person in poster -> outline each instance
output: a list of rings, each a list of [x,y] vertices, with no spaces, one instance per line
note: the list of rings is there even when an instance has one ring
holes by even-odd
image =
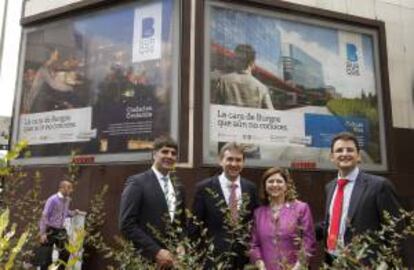
[[[96,103],[94,107],[94,123],[98,130],[99,151],[109,153],[120,151],[120,149],[131,150],[150,149],[152,144],[153,138],[167,134],[169,120],[167,118],[168,104],[160,102],[160,98],[155,95],[156,89],[156,85],[145,82],[146,78],[142,75],[136,74],[132,66],[125,66],[122,61],[117,61],[109,67],[109,71],[102,82],[99,86],[99,92]]]
[[[252,46],[248,44],[238,44],[234,50],[235,56],[234,71],[230,73],[220,76],[215,86],[212,90],[212,98],[211,103],[216,104],[228,105],[255,108],[274,109],[268,88],[251,74],[254,67],[256,53]]]
[[[252,75],[252,71],[255,65],[256,53],[253,47],[248,44],[239,44],[235,47],[234,54],[234,71],[219,77],[212,90],[211,103],[215,104],[236,106],[254,108],[270,109],[274,110],[274,108],[268,88],[261,82]],[[249,158],[260,158],[260,148],[258,145],[250,144],[246,144],[245,147],[246,156]],[[224,142],[219,142],[218,147],[224,146]]]
[[[69,108],[73,107],[71,100],[73,97],[73,87],[58,78],[55,73],[56,66],[60,58],[60,54],[57,48],[45,47],[48,52],[48,57],[41,67],[37,71],[28,94],[25,99],[23,105],[23,113],[33,113],[52,110],[62,108]]]

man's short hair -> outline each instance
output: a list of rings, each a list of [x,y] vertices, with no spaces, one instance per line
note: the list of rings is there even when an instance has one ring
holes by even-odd
[[[349,132],[342,132],[337,134],[332,138],[331,145],[331,153],[333,153],[333,148],[336,141],[340,140],[349,141],[353,141],[355,145],[358,152],[360,151],[360,146],[358,140],[355,135]]]
[[[235,53],[235,64],[237,69],[239,69],[243,70],[248,68],[255,60],[255,55],[256,53],[252,46],[248,44],[241,44],[237,45],[234,51]]]
[[[243,155],[243,159],[245,159],[245,147],[242,145],[235,142],[229,142],[222,146],[222,147],[219,152],[219,157],[221,160],[224,156],[224,153],[227,151],[235,151],[240,153]]]
[[[65,184],[68,183],[72,185],[74,185],[74,182],[68,177],[70,176],[64,176],[62,180],[59,183],[59,189],[64,187]]]
[[[153,150],[156,151],[157,151],[164,147],[168,147],[173,148],[177,151],[178,151],[178,145],[175,140],[168,136],[162,136],[155,139],[153,145]]]

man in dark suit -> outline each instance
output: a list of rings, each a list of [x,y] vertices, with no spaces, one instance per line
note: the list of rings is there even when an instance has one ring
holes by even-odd
[[[364,172],[359,169],[358,165],[361,159],[360,152],[360,147],[357,138],[352,134],[346,132],[337,134],[332,140],[331,145],[331,160],[338,169],[338,176],[326,185],[326,202],[324,228],[324,237],[327,250],[326,262],[331,265],[336,256],[338,245],[345,245],[349,243],[353,236],[367,232],[368,230],[372,231],[379,230],[384,218],[383,213],[386,211],[394,216],[398,215],[400,207],[395,191],[390,181],[382,177],[369,174]]]
[[[165,242],[162,241],[167,238],[165,232],[168,227],[173,228],[176,226],[185,226],[184,197],[182,186],[179,186],[175,179],[170,173],[174,168],[177,157],[177,145],[172,139],[163,137],[154,140],[153,160],[152,168],[140,174],[130,176],[127,180],[126,185],[121,198],[119,222],[121,232],[126,239],[131,241],[136,249],[146,258],[155,262],[159,268],[164,269],[171,267],[174,262],[174,255],[175,251],[166,249]],[[163,239],[158,239],[149,226],[153,227]]]
[[[203,227],[207,229],[208,236],[212,238],[214,246],[214,257],[221,256],[230,256],[228,263],[228,269],[243,269],[243,267],[248,261],[246,254],[246,247],[241,244],[230,240],[241,236],[232,230],[234,228],[240,228],[243,233],[243,228],[248,228],[248,224],[252,219],[252,214],[258,203],[256,186],[251,182],[241,177],[240,174],[244,166],[245,158],[243,148],[239,145],[235,143],[227,143],[221,148],[219,156],[221,166],[223,171],[220,175],[205,179],[197,185],[196,192],[193,204],[193,213],[197,220],[203,222]],[[199,235],[202,228],[193,224],[190,227],[190,233],[194,239]],[[215,266],[213,261],[209,261],[205,267],[207,269],[214,269]],[[234,255],[228,255],[233,251]],[[248,233],[246,229],[244,232]]]

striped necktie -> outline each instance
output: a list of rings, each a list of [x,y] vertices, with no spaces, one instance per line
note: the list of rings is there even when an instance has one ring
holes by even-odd
[[[236,223],[238,219],[238,201],[236,191],[238,187],[239,186],[235,183],[231,183],[230,185],[230,189],[229,206],[232,222]]]
[[[174,219],[176,204],[175,206],[176,200],[174,189],[170,188],[169,178],[166,176],[162,176],[164,177],[161,177],[163,185],[163,189],[167,205],[170,218],[172,222]]]

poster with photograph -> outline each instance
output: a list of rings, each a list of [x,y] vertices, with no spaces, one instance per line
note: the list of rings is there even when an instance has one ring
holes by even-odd
[[[374,30],[334,24],[324,21],[306,19],[274,12],[209,1],[206,9],[205,38],[205,57],[204,76],[205,100],[204,126],[208,135],[204,137],[203,161],[207,163],[214,163],[218,150],[225,142],[234,141],[245,144],[249,166],[270,166],[276,163],[283,166],[290,166],[295,163],[306,162],[311,163],[313,168],[331,168],[329,157],[331,139],[337,132],[348,131],[356,135],[361,145],[361,152],[364,166],[369,169],[385,170],[386,166],[381,97],[381,86],[378,79],[378,63],[377,34]]]
[[[103,10],[92,11],[87,14],[63,19],[24,29],[20,86],[20,100],[14,141],[27,140],[32,157],[67,156],[74,150],[80,155],[147,153],[152,149],[152,142],[158,136],[169,135],[177,138],[178,105],[171,101],[178,99],[178,54],[179,38],[178,1],[162,0],[149,2],[143,1],[117,5]],[[135,156],[130,160],[138,160]],[[105,161],[111,161],[110,157]]]

